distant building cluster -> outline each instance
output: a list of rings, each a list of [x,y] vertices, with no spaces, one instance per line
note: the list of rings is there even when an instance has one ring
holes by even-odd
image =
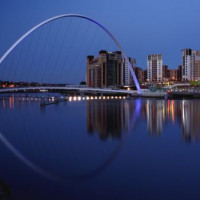
[[[168,65],[163,65],[163,59],[161,54],[149,55],[148,54],[147,69],[148,78],[147,81],[150,82],[165,82],[169,81],[180,82],[195,81],[199,81],[200,79],[200,51],[189,49],[183,49],[182,52],[182,65],[178,66],[178,68],[176,69],[168,69]]]
[[[145,70],[137,66],[136,59],[129,57],[129,61],[134,71],[139,83],[142,85],[148,85],[149,83],[156,84],[162,84],[164,85],[170,82],[172,84],[177,82],[200,81],[200,51],[189,49],[182,49],[182,64],[176,69],[169,69],[167,65],[163,64],[163,56],[160,54],[151,54],[147,56],[147,69]],[[97,59],[93,55],[87,56],[87,85],[90,87],[100,87],[98,88],[107,87],[129,87],[134,86],[134,82],[131,74],[127,64],[122,56],[120,51],[110,52],[104,50],[100,50]]]

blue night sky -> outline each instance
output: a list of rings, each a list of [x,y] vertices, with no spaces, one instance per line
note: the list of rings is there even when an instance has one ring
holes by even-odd
[[[199,37],[200,35],[200,11],[199,13],[200,4],[199,0],[145,0],[103,0],[99,1],[93,0],[41,0],[27,0],[23,0],[9,1],[1,1],[0,6],[0,23],[1,27],[0,36],[0,54],[2,55],[13,42],[17,40],[20,36],[33,26],[46,19],[53,16],[66,13],[76,13],[90,16],[106,26],[116,37],[128,55],[137,59],[137,65],[143,68],[146,68],[146,55],[152,53],[159,53],[163,54],[164,64],[168,64],[170,68],[176,68],[181,62],[181,49],[186,48],[200,49]]]

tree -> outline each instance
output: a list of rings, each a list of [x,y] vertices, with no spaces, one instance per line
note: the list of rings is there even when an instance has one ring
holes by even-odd
[[[86,85],[86,82],[85,81],[81,81],[80,84],[81,85]]]

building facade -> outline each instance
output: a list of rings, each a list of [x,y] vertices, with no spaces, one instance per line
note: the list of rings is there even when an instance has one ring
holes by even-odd
[[[152,82],[162,82],[163,80],[163,69],[162,71],[163,62],[162,55],[160,54],[150,54],[152,55],[148,55],[147,66],[147,81]]]
[[[138,67],[135,67],[133,68],[136,76],[138,80],[138,81],[140,84],[146,82],[145,76],[145,72],[142,68]]]
[[[176,69],[170,69],[169,72],[169,78],[170,76],[169,80],[171,81],[175,81],[174,82],[178,81],[178,70]]]
[[[122,83],[126,86],[130,86],[134,84],[133,79],[133,78],[129,69],[128,65],[125,61],[125,59],[123,59],[123,72],[124,78],[123,76],[124,83]],[[134,67],[136,67],[136,59],[134,59],[130,57],[128,58],[131,65],[134,70]]]
[[[199,81],[200,79],[200,51],[195,51],[194,54],[194,79],[195,81]]]
[[[182,50],[182,62],[183,60],[182,69],[182,81],[195,81],[200,80],[200,51],[189,49],[187,48]]]
[[[100,50],[102,51],[99,51],[99,55],[96,59],[95,57],[91,55],[87,57],[87,80],[86,82],[88,87],[96,87],[100,88],[105,87],[118,87],[125,86],[125,85],[129,86],[133,83],[133,79],[127,64],[126,64],[125,60],[122,56],[120,51],[113,52],[109,52],[104,50]],[[129,57],[129,61],[133,68],[136,64],[136,60]]]
[[[163,70],[163,80],[164,82],[169,81],[170,75],[169,70],[167,65],[163,65],[162,70],[163,68],[162,72]]]
[[[179,65],[178,68],[178,81],[181,82],[182,80],[182,65]]]

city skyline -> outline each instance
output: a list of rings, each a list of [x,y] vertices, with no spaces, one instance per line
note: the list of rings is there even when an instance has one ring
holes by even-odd
[[[200,47],[198,42],[200,33],[199,21],[200,17],[200,0],[123,0],[83,0],[38,0],[30,1],[0,1],[0,120],[0,156],[1,160],[0,169],[0,199],[27,200],[64,200],[68,199],[85,200],[121,200],[138,199],[142,200],[155,199],[159,200],[198,199],[200,192],[198,185],[200,178],[200,161],[199,157],[200,147]]]

